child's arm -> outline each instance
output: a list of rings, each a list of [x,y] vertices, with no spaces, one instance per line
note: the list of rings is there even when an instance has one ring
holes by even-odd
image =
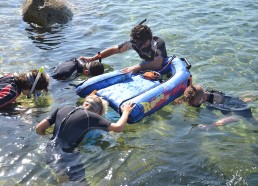
[[[256,101],[254,100],[258,99],[258,96],[250,96],[252,97],[243,98],[243,101],[247,103],[249,102]]]
[[[110,131],[119,132],[123,132],[125,125],[128,119],[129,115],[135,107],[137,105],[133,105],[133,104],[129,102],[127,103],[123,106],[122,107],[121,105],[122,115],[119,120],[115,123],[111,123],[109,126],[108,130]]]
[[[38,123],[35,129],[37,134],[41,135],[45,135],[45,132],[47,128],[49,128],[50,125],[47,119],[42,120],[39,124]]]
[[[222,126],[226,124],[233,123],[239,121],[239,118],[235,116],[231,116],[221,119],[210,125],[202,124],[198,124],[198,128],[200,128],[202,130],[206,130],[206,131],[212,128]]]
[[[219,120],[212,124],[215,126],[222,126],[226,124],[233,123],[239,121],[239,118],[235,116],[230,116]]]

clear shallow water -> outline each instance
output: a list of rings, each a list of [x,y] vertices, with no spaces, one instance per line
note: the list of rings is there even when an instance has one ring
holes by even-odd
[[[76,0],[71,3],[74,14],[73,20],[66,25],[47,29],[35,28],[22,21],[21,12],[22,1],[9,0],[5,2],[0,2],[0,72],[23,72],[43,65],[50,75],[58,63],[80,55],[92,55],[107,47],[118,44],[129,38],[131,28],[145,18],[155,34],[165,39],[169,56],[175,54],[181,57],[187,57],[192,66],[191,72],[195,82],[212,89],[220,90],[236,96],[242,96],[246,94],[258,95],[258,62],[258,51],[257,47],[258,39],[258,4],[253,1],[239,1],[229,2],[224,0],[214,1],[150,1],[120,1],[116,2],[104,1],[88,1]],[[211,123],[224,116],[219,112],[211,112],[204,108],[198,109],[192,108],[185,105],[175,106],[171,104],[134,125],[128,125],[124,133],[118,134],[108,134],[85,141],[80,147],[83,165],[85,165],[87,182],[92,185],[258,185],[258,159],[257,132],[258,128],[244,119],[237,123],[204,132],[191,126],[196,123]],[[58,107],[79,104],[81,100],[76,96],[74,87],[69,84],[77,84],[83,77],[68,83],[52,81],[50,93],[36,103],[23,97],[17,100],[18,109],[1,112],[0,120],[1,124],[0,141],[0,185],[54,185],[58,183],[54,173],[45,163],[45,147],[50,136],[40,137],[34,133],[33,127]],[[134,52],[124,53],[103,60],[107,70],[120,69],[130,65],[138,64],[140,60]],[[118,116],[111,108],[107,115],[108,119],[116,121]],[[258,117],[257,101],[250,103],[255,116]],[[67,181],[64,185],[73,185]]]

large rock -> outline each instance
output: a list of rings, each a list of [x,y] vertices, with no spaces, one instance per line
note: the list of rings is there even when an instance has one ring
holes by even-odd
[[[25,0],[23,7],[23,20],[30,23],[35,23],[41,26],[47,26],[51,25],[55,23],[64,24],[68,22],[68,21],[72,19],[73,14],[71,10],[67,5],[65,1],[66,0]]]

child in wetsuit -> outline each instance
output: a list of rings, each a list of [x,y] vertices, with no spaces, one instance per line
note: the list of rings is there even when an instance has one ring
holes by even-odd
[[[7,74],[1,77],[0,78],[0,108],[4,108],[5,107],[16,100],[17,97],[22,93],[28,97],[29,98],[31,93],[35,94],[35,93],[39,91],[45,90],[47,91],[49,83],[49,78],[47,74],[43,72],[43,73],[39,74],[39,77],[37,83],[36,81],[39,71],[35,69],[30,71],[26,73],[21,73]],[[35,84],[34,89],[32,91],[34,83]]]
[[[96,61],[88,62],[84,62],[83,60],[75,59],[77,58],[73,58],[70,60],[60,64],[55,68],[54,73],[52,76],[54,79],[61,80],[71,80],[82,74],[85,76],[96,76],[104,73],[104,67],[102,63]]]
[[[81,107],[77,107],[69,106],[60,108],[53,112],[50,117],[48,117],[40,122],[35,128],[37,133],[41,135],[45,135],[48,128],[52,125],[54,126],[53,135],[51,142],[47,145],[46,150],[47,153],[46,156],[47,163],[54,169],[59,176],[67,176],[70,181],[85,182],[85,172],[83,164],[81,164],[78,155],[78,151],[74,151],[82,141],[85,136],[90,130],[97,129],[106,131],[121,132],[123,131],[126,124],[129,116],[132,111],[135,107],[132,103],[128,102],[123,106],[121,106],[122,114],[116,123],[109,121],[102,116],[105,112],[108,103],[101,98],[95,95],[88,95],[85,99]]]
[[[189,104],[189,105],[197,107],[200,107],[202,103],[206,103],[206,107],[209,109],[215,109],[220,110],[225,114],[233,112],[246,118],[251,122],[257,124],[257,120],[253,117],[251,110],[248,106],[246,102],[238,98],[235,98],[224,94],[224,93],[216,91],[209,91],[205,90],[199,85],[189,85],[191,86],[187,87],[184,93],[183,100]],[[222,120],[217,121],[214,125],[219,126],[223,125],[227,123],[231,123],[239,120],[235,117],[229,117]],[[255,99],[258,97],[254,97]]]

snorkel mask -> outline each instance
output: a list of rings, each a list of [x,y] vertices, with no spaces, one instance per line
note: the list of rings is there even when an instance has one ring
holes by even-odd
[[[32,85],[32,87],[29,94],[28,93],[27,98],[31,98],[32,93],[34,95],[34,99],[38,100],[36,99],[41,95],[41,91],[35,91],[35,88],[43,71],[45,69],[42,67],[40,67],[38,71],[38,73],[35,79],[35,81],[32,75],[32,73],[27,73],[27,76],[29,81]]]
[[[135,48],[140,49],[141,49],[143,45],[147,42],[147,40],[145,41],[135,41],[132,37],[130,40],[132,44],[132,46],[133,44]]]

